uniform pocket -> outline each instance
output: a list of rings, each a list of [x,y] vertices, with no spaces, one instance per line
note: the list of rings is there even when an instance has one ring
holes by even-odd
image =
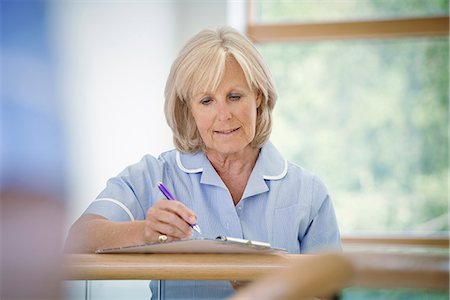
[[[308,210],[303,206],[299,204],[290,206],[276,209],[275,208],[274,213],[272,227],[272,246],[282,248],[288,249],[289,253],[299,253],[300,251],[298,235],[299,237],[299,231],[303,223],[307,223],[308,214]]]

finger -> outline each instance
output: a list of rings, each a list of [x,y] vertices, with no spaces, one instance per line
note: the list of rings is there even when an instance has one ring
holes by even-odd
[[[150,208],[147,214],[147,220],[151,222],[147,225],[151,227],[159,223],[164,223],[173,226],[181,232],[178,233],[172,229],[168,230],[167,228],[155,227],[152,230],[157,231],[165,230],[165,233],[173,235],[181,238],[191,235],[191,229],[189,225],[175,213],[169,210],[164,210],[165,207],[159,203],[158,204]]]
[[[191,210],[185,206],[182,202],[175,200],[161,200],[156,203],[161,209],[162,209],[171,211],[179,216],[186,222],[190,224],[195,224],[197,220],[196,214]]]
[[[155,223],[162,222],[174,226],[184,233],[182,235],[178,234],[171,229],[168,233],[181,238],[190,236],[192,235],[192,231],[188,223],[178,213],[184,214],[182,213],[194,214],[184,204],[178,201],[159,200],[148,210],[147,215],[147,219]],[[195,214],[190,216],[191,221],[196,221]]]
[[[181,230],[173,224],[171,223],[167,223],[159,221],[155,222],[154,221],[151,225],[153,230],[157,232],[159,232],[163,234],[172,236],[178,238],[184,238],[189,237],[192,235],[192,231],[189,226],[187,231],[183,231]],[[185,222],[180,220],[180,222],[187,224]]]
[[[160,236],[164,234],[162,233],[157,232],[153,232],[150,234],[145,234],[144,237],[144,242],[147,243],[160,243]],[[168,235],[164,235],[166,236],[166,238],[165,242],[169,242],[173,241],[180,240],[180,238]]]
[[[187,222],[183,219],[182,219],[176,214],[170,211],[160,210],[157,216],[155,216],[157,221],[176,227],[178,230],[186,235],[190,233],[191,232],[191,228]],[[173,232],[169,232],[167,233],[171,233]]]
[[[144,228],[144,242],[147,243],[154,243],[158,242],[158,240],[160,233],[154,230],[153,230],[152,226],[149,225],[149,222],[146,222]]]
[[[160,242],[159,238],[162,234],[167,236],[167,238],[166,242],[177,240],[180,240],[180,238],[166,233],[155,230],[155,227],[153,223],[152,225],[152,222],[147,221],[144,228],[144,242],[147,243],[156,243]]]

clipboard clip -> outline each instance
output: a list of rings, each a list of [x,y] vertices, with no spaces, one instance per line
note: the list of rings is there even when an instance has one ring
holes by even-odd
[[[226,241],[240,244],[254,246],[254,247],[271,248],[271,247],[270,243],[268,243],[257,241],[243,239],[231,237],[223,236],[218,236],[217,235],[216,240]]]

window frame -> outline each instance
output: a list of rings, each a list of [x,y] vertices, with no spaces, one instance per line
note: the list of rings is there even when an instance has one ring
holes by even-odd
[[[247,36],[255,43],[272,42],[324,40],[365,39],[378,39],[412,37],[425,37],[448,36],[450,32],[449,27],[450,20],[449,15],[430,17],[410,17],[375,19],[364,19],[347,21],[319,22],[264,23],[262,22],[256,22],[254,16],[254,0],[248,0],[246,32]]]

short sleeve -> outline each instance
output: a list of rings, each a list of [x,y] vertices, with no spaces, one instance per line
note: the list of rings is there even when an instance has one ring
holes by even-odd
[[[83,214],[96,214],[104,217],[109,220],[118,222],[125,221],[144,220],[147,211],[151,204],[154,192],[155,183],[161,180],[162,176],[163,162],[147,154],[139,163],[130,166],[123,170],[119,175],[108,180],[106,187],[89,206]]]
[[[324,184],[316,177],[314,180],[313,201],[311,208],[311,217],[309,226],[301,240],[301,253],[306,253],[337,250],[339,251],[342,249],[341,244],[340,234],[334,209],[331,199]]]

